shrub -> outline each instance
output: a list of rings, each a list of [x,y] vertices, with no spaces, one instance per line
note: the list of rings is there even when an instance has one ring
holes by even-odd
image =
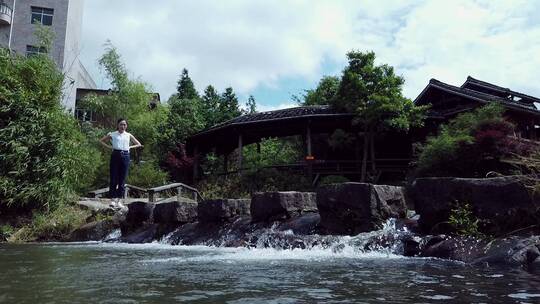
[[[418,159],[416,176],[447,176],[470,177],[484,177],[488,171],[496,171],[505,174],[515,173],[516,168],[505,161],[518,155],[526,155],[533,151],[533,147],[513,137],[514,125],[502,119],[503,107],[495,102],[471,112],[462,114],[442,127],[438,136],[429,138],[422,148]]]
[[[268,166],[284,164],[288,164],[296,162],[302,158],[302,146],[297,137],[288,137],[286,138],[270,138],[262,139],[260,143],[259,142],[260,151],[257,151],[257,145],[253,144],[245,147],[243,152],[244,164],[244,168],[259,169]]]
[[[4,225],[0,225],[0,242],[4,242],[8,240],[13,233],[14,231],[13,227],[7,224],[2,224]]]
[[[196,186],[200,190],[202,195],[205,199],[212,198],[248,198],[252,194],[256,192],[275,191],[308,191],[312,190],[311,185],[302,173],[295,173],[284,171],[279,171],[275,169],[261,169],[259,170],[252,170],[244,172],[241,176],[236,175],[224,176],[215,176],[201,182]]]
[[[197,186],[201,194],[204,199],[231,198],[249,198],[250,194],[241,184],[240,178],[237,176],[215,176],[206,180],[200,181]]]
[[[452,209],[449,218],[449,223],[455,230],[458,235],[478,237],[483,236],[483,234],[479,232],[479,225],[480,220],[474,216],[471,206],[467,203],[462,203],[456,202],[456,206]]]
[[[130,166],[130,170],[127,181],[128,183],[136,186],[149,188],[150,187],[161,186],[167,182],[167,173],[163,171],[153,162],[146,162],[138,164],[133,164]]]
[[[177,144],[176,148],[168,151],[165,158],[164,162],[164,166],[168,171],[169,175],[172,180],[185,183],[192,181],[192,175],[194,162],[194,158],[187,156],[184,144]]]
[[[311,184],[302,172],[301,173],[286,171],[281,171],[274,168],[266,168],[262,169],[248,171],[243,174],[240,181],[244,190],[250,193],[265,191],[306,191],[311,190]]]
[[[76,192],[85,188],[94,180],[95,164],[99,157],[96,150],[89,145],[72,115],[65,113],[60,104],[63,75],[47,56],[33,56],[29,58],[11,54],[7,49],[0,49],[0,143],[0,208],[30,209],[39,208],[53,210],[70,199]]]

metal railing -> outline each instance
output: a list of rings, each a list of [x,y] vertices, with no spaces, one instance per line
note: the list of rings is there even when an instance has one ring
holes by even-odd
[[[5,3],[1,2],[3,3],[0,3],[0,14],[5,14],[9,16],[10,18],[12,15],[12,8]]]
[[[162,186],[151,188],[147,190],[149,202],[156,202],[157,194],[163,192],[171,190],[176,190],[176,196],[179,201],[186,190],[192,194],[192,200],[196,201],[196,202],[204,200],[201,195],[197,189],[189,186],[182,183],[175,183]]]
[[[125,186],[125,197],[135,197],[139,198],[144,197],[148,197],[148,201],[155,203],[164,200],[169,199],[174,196],[179,200],[184,197],[185,193],[191,193],[190,197],[185,197],[197,202],[205,200],[197,189],[182,183],[173,183],[171,184],[165,185],[148,189],[127,184]],[[89,197],[96,198],[101,198],[107,195],[109,191],[108,187],[104,188],[91,191],[88,193]],[[159,193],[167,193],[171,191],[171,189],[174,193],[174,195],[167,194],[165,198],[159,199]]]

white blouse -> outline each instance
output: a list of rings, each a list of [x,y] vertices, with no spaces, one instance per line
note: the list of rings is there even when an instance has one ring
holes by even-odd
[[[115,132],[111,132],[108,134],[111,138],[112,140],[112,146],[114,150],[118,150],[129,151],[130,141],[131,134],[125,131],[121,133],[117,131],[113,131]]]

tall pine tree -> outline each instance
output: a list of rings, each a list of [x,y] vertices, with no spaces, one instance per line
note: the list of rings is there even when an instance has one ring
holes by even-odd
[[[199,98],[199,95],[195,88],[193,82],[189,76],[188,70],[184,68],[180,77],[180,78],[177,83],[177,98],[180,99],[192,99]]]
[[[241,115],[242,113],[239,107],[238,99],[231,87],[229,87],[225,89],[225,92],[221,96],[219,106],[218,105],[219,113],[219,119],[218,123],[226,121],[234,118]]]
[[[212,85],[208,85],[206,88],[202,97],[202,109],[205,122],[205,128],[208,128],[218,123],[218,116],[219,111],[220,97],[218,93]]]

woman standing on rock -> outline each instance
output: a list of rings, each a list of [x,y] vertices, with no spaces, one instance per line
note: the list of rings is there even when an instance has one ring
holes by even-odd
[[[111,203],[111,207],[116,207],[121,208],[125,207],[120,200],[125,195],[125,183],[129,169],[130,159],[129,148],[137,148],[143,146],[134,136],[126,131],[127,127],[127,121],[121,117],[117,122],[117,131],[111,132],[99,140],[103,146],[113,150],[112,151],[110,162],[110,177],[109,196],[113,199]],[[132,141],[135,145],[129,146]]]

